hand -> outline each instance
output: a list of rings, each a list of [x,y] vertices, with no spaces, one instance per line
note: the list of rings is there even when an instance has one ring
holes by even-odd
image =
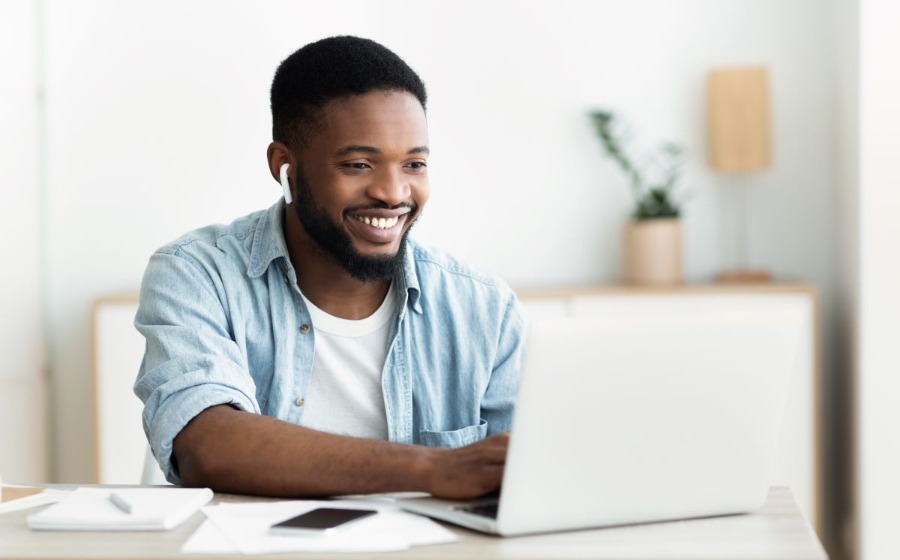
[[[467,499],[477,497],[499,489],[502,481],[510,433],[504,432],[467,446],[453,449],[436,449],[432,456],[429,492],[436,497],[452,499]]]

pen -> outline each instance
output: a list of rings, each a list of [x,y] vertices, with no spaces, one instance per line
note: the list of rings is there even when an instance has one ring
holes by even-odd
[[[109,499],[118,509],[127,514],[132,513],[132,507],[130,503],[114,492],[109,494]]]

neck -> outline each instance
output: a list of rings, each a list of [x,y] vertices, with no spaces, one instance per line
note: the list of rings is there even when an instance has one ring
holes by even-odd
[[[326,252],[310,237],[297,218],[289,211],[284,212],[284,232],[290,260],[296,273],[298,286],[304,296],[318,308],[335,317],[354,320],[368,317],[378,309],[386,296],[391,283],[390,279],[368,282],[364,282],[352,277],[332,255]]]

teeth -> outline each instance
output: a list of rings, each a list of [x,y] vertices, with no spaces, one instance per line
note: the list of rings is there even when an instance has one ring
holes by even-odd
[[[395,226],[399,222],[399,217],[383,218],[372,218],[365,216],[354,216],[357,220],[368,225],[382,229],[387,229]]]

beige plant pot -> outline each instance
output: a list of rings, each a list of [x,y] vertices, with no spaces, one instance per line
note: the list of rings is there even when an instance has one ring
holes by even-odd
[[[668,285],[682,283],[681,226],[680,220],[673,218],[662,219],[638,220],[629,221],[625,226],[623,251],[624,265],[624,281],[631,284],[652,285]]]

